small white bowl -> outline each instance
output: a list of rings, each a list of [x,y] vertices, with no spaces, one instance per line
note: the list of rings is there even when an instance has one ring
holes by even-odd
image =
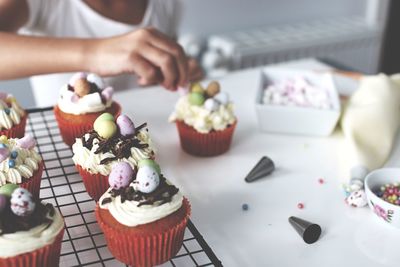
[[[381,168],[383,169],[378,169],[368,174],[365,180],[365,190],[368,200],[368,204],[371,209],[378,217],[394,227],[400,228],[400,206],[395,205],[385,201],[377,196],[374,192],[377,192],[382,185],[388,184],[399,183],[400,181],[400,168]]]
[[[327,136],[331,134],[337,123],[340,115],[341,109],[338,93],[335,86],[332,75],[327,73],[319,73],[311,71],[298,70],[289,68],[277,67],[268,67],[263,69],[262,73],[261,82],[256,97],[256,110],[260,129],[266,132],[295,134],[321,136]],[[321,109],[309,107],[302,107],[264,104],[262,100],[264,95],[264,88],[269,84],[275,83],[285,79],[301,76],[306,78],[313,84],[327,90],[331,101],[332,109]]]

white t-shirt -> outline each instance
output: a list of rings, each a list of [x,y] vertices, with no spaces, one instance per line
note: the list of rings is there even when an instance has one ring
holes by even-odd
[[[99,14],[88,6],[81,0],[27,0],[29,7],[29,21],[20,32],[24,34],[41,35],[56,37],[100,38],[123,34],[134,30],[140,28],[151,26],[172,37],[176,36],[176,31],[180,8],[178,0],[148,0],[146,11],[141,23],[136,25],[126,24],[114,21]],[[57,74],[34,76],[30,79],[36,103],[39,107],[51,106],[55,104],[59,95],[59,91],[62,85],[67,83],[72,74],[70,73],[65,73],[61,74]],[[137,86],[135,75],[122,75],[117,77],[107,78],[106,82],[117,90],[127,89]]]

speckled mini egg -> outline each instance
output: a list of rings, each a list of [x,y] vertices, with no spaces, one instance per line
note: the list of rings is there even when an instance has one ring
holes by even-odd
[[[138,168],[145,167],[143,166],[148,166],[153,168],[158,172],[156,173],[161,174],[161,170],[159,164],[154,161],[155,160],[149,159],[141,159],[138,163]]]
[[[224,92],[221,92],[216,95],[215,95],[214,99],[215,99],[223,105],[224,105],[228,104],[229,100],[229,96],[228,94]]]
[[[23,188],[18,188],[12,193],[10,202],[11,204],[11,209],[14,214],[18,216],[24,217],[29,215],[33,213],[36,205],[34,201],[33,200],[32,194],[27,190]]]
[[[160,182],[160,178],[158,173],[157,170],[149,166],[146,166],[139,168],[136,178],[134,182],[135,186],[135,190],[139,191],[143,193],[150,193],[154,191],[158,186]]]
[[[205,100],[205,98],[203,94],[195,92],[193,92],[189,94],[188,98],[191,105],[202,106]]]
[[[88,74],[86,78],[88,82],[90,82],[96,84],[99,89],[103,88],[104,87],[104,83],[102,78],[98,75],[94,73],[89,73],[91,74]]]
[[[130,118],[128,116],[124,115],[120,115],[117,119],[116,122],[118,126],[120,133],[124,136],[133,135],[135,132],[135,128],[134,124]]]
[[[98,134],[101,137],[105,139],[108,139],[114,136],[117,131],[117,126],[114,121],[105,120],[97,122],[94,126],[94,129]]]
[[[349,196],[346,199],[346,203],[351,206],[354,207],[363,207],[367,205],[368,203],[367,197],[365,191],[363,190],[356,190],[358,191],[351,192]]]
[[[7,205],[7,200],[8,202],[7,196],[3,195],[0,194],[0,214],[4,211]]]
[[[211,98],[207,99],[204,103],[204,107],[208,110],[212,112],[213,111],[219,110],[218,109],[220,105],[219,102],[213,99],[214,98]]]
[[[109,184],[113,189],[115,189],[119,190],[119,189],[127,187],[131,182],[133,178],[133,172],[134,174],[132,167],[126,162],[119,162],[115,164],[114,164],[108,178]]]

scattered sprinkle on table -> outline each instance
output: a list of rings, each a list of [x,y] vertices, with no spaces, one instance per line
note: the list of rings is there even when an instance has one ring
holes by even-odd
[[[304,204],[302,203],[298,203],[297,206],[299,209],[304,209]]]
[[[318,180],[319,184],[324,184],[325,182],[323,178],[319,178]]]
[[[246,204],[242,204],[242,210],[247,211],[249,208],[248,204],[244,203]]]

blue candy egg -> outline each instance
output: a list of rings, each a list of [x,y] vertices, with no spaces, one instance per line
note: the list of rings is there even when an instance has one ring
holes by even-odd
[[[18,152],[16,151],[12,151],[11,154],[11,158],[16,159],[18,156]]]
[[[9,164],[9,168],[14,168],[16,164],[15,161],[16,160],[10,159],[9,158],[8,166]]]

